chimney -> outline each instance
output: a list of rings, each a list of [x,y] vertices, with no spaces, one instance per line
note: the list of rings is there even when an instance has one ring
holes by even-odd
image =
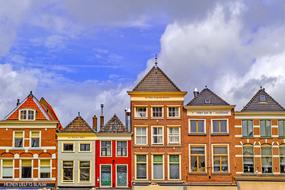
[[[20,104],[20,99],[17,99],[16,107],[17,106],[21,105]]]
[[[96,132],[97,130],[97,118],[95,114],[93,117],[93,128]]]
[[[129,108],[125,108],[125,124],[128,132],[130,132],[130,109]]]
[[[103,112],[104,104],[101,104],[101,109],[100,122],[100,127],[101,129],[104,125],[104,113]]]
[[[199,94],[199,92],[197,88],[195,88],[193,92],[194,96],[195,99]]]

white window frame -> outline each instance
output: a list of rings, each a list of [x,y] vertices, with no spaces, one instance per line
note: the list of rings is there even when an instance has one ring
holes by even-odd
[[[151,108],[151,119],[164,119],[164,106],[162,105],[152,105]],[[162,116],[160,117],[154,117],[153,114],[153,108],[157,108],[155,107],[161,107],[162,109]]]
[[[134,138],[135,142],[134,140],[135,144],[135,145],[140,146],[144,146],[148,145],[148,127],[146,126],[136,126],[134,127],[135,131],[134,129],[135,135],[134,134],[135,140]],[[145,128],[146,130],[146,144],[138,144],[137,139],[137,128]]]
[[[112,168],[112,164],[100,164],[100,168],[99,166],[100,171],[99,172],[100,176],[99,181],[100,179],[100,186],[101,188],[105,188],[112,187],[113,181],[112,177],[113,179],[112,174],[113,176]],[[111,175],[111,185],[109,186],[102,186],[101,182],[102,182],[101,178],[102,180],[101,170],[102,166],[110,166],[111,170],[110,169]]]
[[[20,130],[17,130],[13,131],[13,148],[16,149],[14,148],[19,149],[23,149],[25,146],[25,131],[23,130],[24,131]],[[17,132],[22,132],[23,144],[23,146],[21,147],[16,147],[15,144],[15,133]]]
[[[36,119],[36,110],[34,109],[28,109],[24,108],[26,109],[20,109],[18,115],[18,119],[21,121],[35,121]],[[32,119],[28,119],[28,113],[29,111],[33,111],[34,115],[34,118]],[[21,111],[26,111],[26,119],[21,119]]]
[[[200,173],[205,174],[203,173],[207,173],[208,162],[207,161],[207,145],[205,144],[189,144],[188,151],[189,149],[189,156],[188,154],[189,158],[189,173],[195,173],[193,174],[198,173],[198,174]],[[200,172],[192,171],[191,166],[191,147],[201,147],[203,146],[204,148],[204,150],[205,154],[204,152],[205,158],[205,172]]]
[[[78,152],[83,153],[93,152],[92,151],[92,143],[90,142],[80,142],[78,148]],[[89,144],[90,146],[90,150],[88,151],[81,151],[80,147],[81,149],[81,144]]]
[[[148,106],[146,105],[138,105],[134,106],[134,118],[137,119],[147,119],[148,117]],[[141,107],[146,108],[146,116],[144,117],[137,117],[137,108],[143,108]]]
[[[170,145],[180,145],[181,143],[181,127],[179,126],[167,126],[167,144]],[[170,142],[170,128],[178,128],[179,141],[174,143],[172,142]]]
[[[126,140],[117,140],[116,143],[116,148],[115,146],[116,154],[115,152],[116,157],[128,157],[128,141]],[[126,146],[127,144],[126,149],[127,155],[125,156],[118,156],[117,154],[118,142],[126,142]]]
[[[259,119],[259,132],[260,138],[272,138],[273,132],[272,134],[273,130],[272,119],[271,119],[261,118],[263,119]],[[270,122],[270,136],[262,136],[261,133],[261,121],[263,120],[267,121],[268,119]],[[278,119],[277,121],[277,126],[278,126]],[[278,127],[277,127],[277,131],[278,131]],[[279,136],[279,132],[277,135]],[[273,166],[272,167],[273,169]]]
[[[9,180],[10,179],[14,179],[15,164],[15,160],[12,158],[4,158],[2,159],[1,160],[1,166],[0,175],[1,179]],[[13,170],[12,174],[12,178],[3,178],[3,160],[12,160],[13,164],[13,167],[12,165],[13,168],[12,167]]]
[[[116,183],[116,187],[125,188],[127,188],[129,185],[129,180],[128,182],[129,176],[128,164],[116,164],[115,166],[115,170],[116,174],[115,177]],[[127,185],[125,186],[118,186],[117,181],[117,175],[118,177],[117,173],[118,174],[117,170],[117,166],[126,166],[127,170],[127,177],[126,175],[127,179],[126,182],[127,180]]]
[[[160,146],[164,145],[164,126],[151,126],[151,144],[154,145],[160,145]],[[154,143],[153,140],[154,136],[153,131],[154,128],[162,128],[162,143]]]
[[[207,129],[206,124],[206,119],[200,119],[190,118],[192,119],[188,119],[188,133],[191,134],[195,134],[193,135],[199,134],[197,135],[202,134],[202,135],[206,134],[206,129],[207,131],[206,127]],[[203,133],[193,132],[191,130],[191,121],[204,121],[204,132]]]
[[[220,175],[231,173],[230,162],[230,155],[229,144],[212,144],[211,146],[211,150],[212,156],[211,154],[212,158],[211,157],[212,161],[212,173],[215,174],[222,174]],[[214,148],[214,147],[218,147],[216,146],[225,147],[226,145],[227,149],[228,165],[228,171],[226,173],[220,172],[221,173],[215,172],[214,171],[214,150],[213,152]]]
[[[149,157],[148,153],[136,153],[135,155],[134,166],[135,176],[135,180],[140,181],[147,181],[149,179],[148,168],[148,163],[149,163],[148,161]],[[142,155],[146,156],[146,178],[144,179],[138,179],[137,176],[137,157],[138,155]]]
[[[217,134],[218,135],[223,134],[221,135],[226,134],[230,134],[229,127],[229,119],[227,118],[214,118],[216,119],[211,119],[211,134],[215,134],[213,135]],[[216,121],[216,120],[220,121],[221,120],[226,120],[227,126],[227,132],[225,133],[219,133],[221,132],[217,133],[214,133],[213,131],[214,125],[214,121]]]
[[[34,168],[34,162],[33,158],[28,159],[24,158],[25,159],[20,159],[19,168],[19,178],[25,180],[29,180],[34,178],[34,170],[33,172]],[[22,161],[25,160],[31,160],[31,178],[22,178]]]
[[[152,180],[156,181],[160,181],[165,179],[165,167],[164,154],[158,153],[160,154],[153,154],[152,153],[151,158],[152,163],[151,161],[151,167],[152,169],[151,174]],[[154,156],[162,156],[162,174],[163,174],[161,179],[154,179],[154,171],[153,167],[154,163]]]
[[[167,176],[168,180],[175,181],[181,180],[182,179],[181,176],[182,178],[181,173],[181,153],[172,153],[167,155],[169,156],[166,158],[168,158],[167,163],[168,161],[168,175]],[[179,157],[179,179],[171,179],[170,176],[170,156],[173,155],[178,155]]]
[[[100,140],[100,157],[112,157],[112,140]],[[111,147],[110,153],[111,151],[111,155],[109,156],[102,156],[101,152],[103,151],[101,151],[102,147],[102,141],[106,141],[111,142],[111,146],[110,149]]]
[[[181,117],[181,108],[180,107],[182,106],[178,105],[168,105],[167,108],[167,119],[180,119]],[[175,117],[169,116],[170,111],[169,113],[169,108],[178,108],[178,116]]]
[[[74,183],[75,175],[74,176],[75,172],[75,161],[74,160],[62,160],[61,163],[61,183]],[[70,162],[71,161],[73,164],[73,170],[72,177],[73,175],[72,181],[64,181],[63,177],[64,179],[64,173],[63,162],[65,161]]]
[[[29,148],[36,149],[42,148],[41,147],[41,142],[42,138],[40,137],[42,137],[41,132],[41,130],[31,130],[29,133]],[[39,147],[33,147],[31,146],[32,138],[32,132],[39,132]]]
[[[62,142],[62,152],[65,153],[74,153],[75,151],[75,143],[73,142]],[[65,151],[64,148],[64,144],[73,144],[73,150],[71,151]]]
[[[90,183],[91,181],[92,176],[91,173],[91,167],[92,169],[91,162],[92,164],[91,160],[79,160],[77,161],[78,165],[78,183],[82,183],[80,184],[86,183]],[[80,162],[89,162],[89,181],[81,181],[80,178],[81,171],[80,170]]]
[[[254,150],[254,145],[252,144],[244,144],[242,147],[242,173],[247,175],[254,174],[255,172],[256,164]],[[254,169],[253,173],[248,172],[244,172],[244,158],[246,158],[243,153],[244,153],[244,147],[245,147],[247,146],[252,146],[253,152],[252,159],[253,157],[253,171]],[[262,165],[262,162],[261,163]]]
[[[39,158],[38,169],[38,178],[41,179],[52,179],[52,159],[48,158],[41,158],[40,160]],[[42,178],[40,177],[41,171],[41,160],[49,160],[50,162],[50,178]]]

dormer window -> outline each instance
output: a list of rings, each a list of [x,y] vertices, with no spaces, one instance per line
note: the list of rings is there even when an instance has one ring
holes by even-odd
[[[266,96],[264,95],[260,95],[259,98],[260,102],[266,102]]]
[[[35,110],[27,109],[22,109],[24,110],[20,110],[20,120],[35,120]]]

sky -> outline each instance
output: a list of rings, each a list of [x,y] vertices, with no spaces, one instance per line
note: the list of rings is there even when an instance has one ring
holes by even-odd
[[[127,91],[132,89],[154,64],[154,56],[158,55],[158,66],[163,69],[180,89],[188,92],[185,103],[191,99],[194,88],[201,90],[206,85],[220,96],[239,110],[245,105],[261,86],[285,107],[285,3],[281,0],[175,0],[57,0],[0,0],[0,118],[4,118],[15,106],[17,97],[23,100],[31,90],[36,97],[45,97],[54,108],[64,127],[79,113],[91,124],[91,116],[100,114],[100,104],[105,104],[104,111],[107,121],[115,112],[124,121],[123,117],[125,108],[129,107],[129,99]]]

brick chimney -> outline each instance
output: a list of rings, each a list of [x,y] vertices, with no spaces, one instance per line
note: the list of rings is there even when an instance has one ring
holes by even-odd
[[[104,104],[101,104],[101,109],[100,122],[100,127],[101,129],[104,125],[104,115],[103,111],[104,107]]]
[[[93,117],[93,128],[96,132],[97,130],[97,118],[95,114]]]

